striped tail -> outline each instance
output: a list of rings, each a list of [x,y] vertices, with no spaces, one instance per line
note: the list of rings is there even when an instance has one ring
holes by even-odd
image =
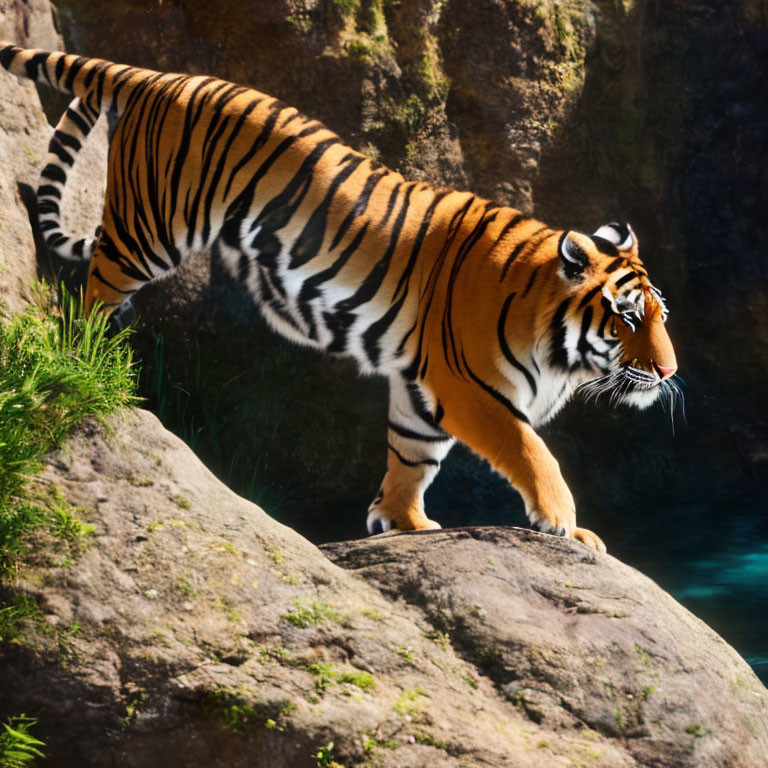
[[[76,156],[102,111],[110,110],[119,115],[125,103],[125,94],[119,94],[120,82],[124,83],[140,70],[113,64],[99,59],[90,59],[64,53],[20,48],[0,40],[0,64],[13,75],[33,80],[75,97],[58,123],[49,144],[48,152],[37,192],[37,200],[41,231],[50,252],[64,259],[90,260],[96,238],[75,238],[63,232],[60,211],[60,204],[69,169],[73,166]]]

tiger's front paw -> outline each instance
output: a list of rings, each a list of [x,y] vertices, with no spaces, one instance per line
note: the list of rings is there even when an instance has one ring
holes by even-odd
[[[387,515],[383,510],[377,509],[372,509],[368,514],[366,523],[368,531],[370,535],[389,532],[396,532],[410,530],[417,530],[440,529],[441,525],[435,521],[429,519],[423,514],[420,519],[407,519],[399,522],[394,518]]]
[[[576,529],[575,520],[575,515],[573,511],[565,510],[550,510],[546,515],[541,511],[536,509],[526,513],[532,525],[542,532],[564,537],[573,537]]]
[[[537,485],[533,494],[526,498],[526,513],[531,524],[543,532],[566,537],[573,537],[576,527],[575,503],[566,482],[559,476],[559,471],[548,477],[544,477]]]
[[[576,528],[574,532],[573,538],[598,551],[603,553],[607,552],[606,546],[598,536],[590,530],[582,528]]]

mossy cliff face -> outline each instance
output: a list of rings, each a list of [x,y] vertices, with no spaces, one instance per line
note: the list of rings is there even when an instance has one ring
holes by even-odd
[[[668,297],[672,312],[669,326],[688,386],[689,427],[678,424],[675,440],[661,412],[609,414],[604,407],[570,407],[548,432],[580,507],[615,547],[636,514],[649,515],[648,504],[754,499],[766,475],[765,414],[750,388],[768,374],[768,334],[764,329],[768,241],[765,215],[765,54],[768,49],[765,4],[752,0],[587,1],[474,0],[321,0],[121,1],[65,0],[58,5],[62,30],[70,50],[160,69],[211,73],[267,91],[319,118],[353,144],[409,176],[472,190],[542,217],[553,225],[590,231],[613,218],[633,223],[650,273]],[[220,361],[206,366],[207,386],[238,428],[198,429],[202,414],[184,428],[198,433],[202,453],[240,489],[265,486],[292,523],[320,538],[361,530],[364,506],[377,486],[384,467],[384,398],[381,384],[355,378],[351,367],[291,346],[260,328],[246,296],[211,268],[201,262],[184,277],[149,289],[137,303],[143,318],[145,359],[153,357],[154,332],[163,331],[171,374],[188,390],[201,360]],[[518,499],[464,451],[456,450],[430,496],[434,516],[444,522],[520,520]],[[325,517],[330,504],[341,527],[329,534]],[[339,517],[341,503],[349,502],[350,522]],[[701,465],[717,467],[702,477]],[[155,398],[156,381],[145,388]]]

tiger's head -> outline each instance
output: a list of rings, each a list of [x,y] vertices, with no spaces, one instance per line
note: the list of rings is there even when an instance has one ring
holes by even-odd
[[[567,334],[577,340],[571,369],[579,379],[578,389],[590,399],[600,399],[604,394],[612,405],[628,404],[643,410],[660,398],[672,411],[681,392],[674,378],[677,367],[675,352],[665,326],[668,313],[661,292],[650,282],[647,271],[639,257],[637,238],[629,225],[611,223],[600,228],[591,236],[573,232],[563,232],[557,245],[561,266],[559,274],[571,296],[571,302],[578,305],[578,333]]]

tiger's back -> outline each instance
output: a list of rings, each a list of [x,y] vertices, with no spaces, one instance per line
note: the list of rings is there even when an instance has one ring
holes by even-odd
[[[94,259],[95,295],[109,305],[126,293],[126,258],[139,267],[129,291],[175,267],[187,254],[213,247],[237,279],[247,285],[273,326],[290,338],[336,353],[354,356],[364,371],[387,371],[406,366],[409,349],[407,334],[416,321],[420,301],[419,290],[445,242],[446,219],[469,200],[479,209],[485,204],[469,195],[410,182],[347,146],[330,130],[264,94],[211,78],[137,73],[136,95],[128,100],[110,145],[107,199],[102,246],[106,259]],[[122,294],[116,297],[110,291],[119,283]]]

